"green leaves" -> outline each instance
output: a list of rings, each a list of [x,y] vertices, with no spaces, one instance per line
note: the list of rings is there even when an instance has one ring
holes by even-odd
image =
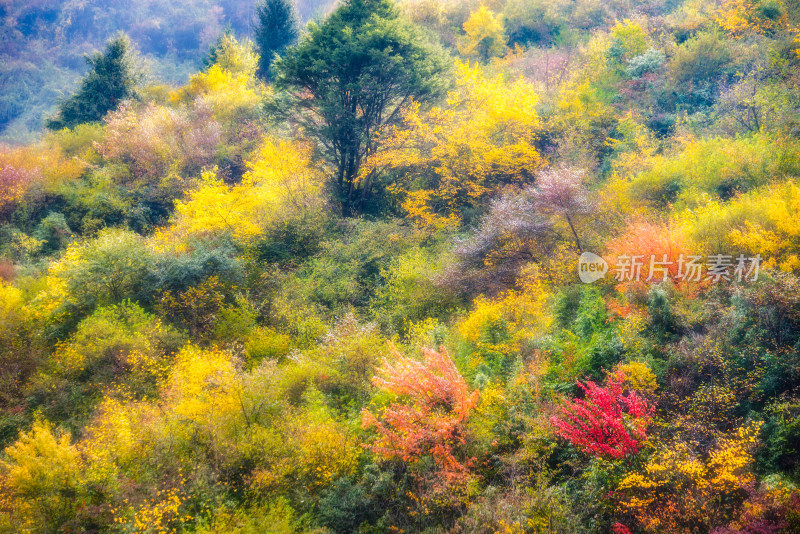
[[[255,41],[260,55],[258,70],[260,76],[268,79],[272,77],[271,65],[278,54],[297,41],[299,34],[298,19],[293,2],[289,0],[265,0],[258,5],[256,15],[257,19],[254,29]]]
[[[441,54],[433,49],[412,26],[400,18],[393,4],[387,0],[351,0],[340,7],[320,25],[310,24],[305,38],[275,63],[276,86],[290,94],[293,113],[288,118],[298,124],[308,135],[316,140],[322,152],[336,169],[335,181],[336,191],[344,215],[360,213],[373,192],[375,171],[359,176],[364,159],[379,149],[374,136],[379,130],[398,121],[402,112],[414,101],[428,101],[441,94],[445,88],[441,74],[445,69]]]
[[[57,116],[47,120],[47,127],[53,130],[73,127],[79,124],[100,121],[108,112],[113,110],[124,100],[134,96],[137,79],[132,62],[130,41],[123,33],[107,44],[105,51],[86,58],[91,70],[82,81],[78,91],[60,105]]]

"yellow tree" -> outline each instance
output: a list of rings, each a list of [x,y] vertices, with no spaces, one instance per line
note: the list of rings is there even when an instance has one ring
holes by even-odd
[[[364,172],[380,170],[396,180],[389,190],[402,202],[403,207],[421,226],[432,228],[458,225],[464,208],[480,207],[497,187],[508,184],[521,184],[531,181],[536,170],[544,164],[536,145],[541,124],[536,108],[539,99],[531,84],[521,79],[509,82],[499,75],[490,77],[481,67],[458,63],[457,88],[448,95],[447,105],[423,113],[417,105],[405,113],[401,124],[390,129],[381,140],[383,150],[372,158],[364,168]]]
[[[78,506],[85,502],[86,494],[83,476],[84,467],[78,449],[71,443],[68,435],[55,432],[47,422],[36,420],[30,431],[22,433],[19,439],[4,451],[5,460],[0,464],[2,472],[2,500],[8,514],[2,519],[15,525],[23,531],[36,532],[59,532],[67,522],[75,516]]]
[[[461,39],[458,45],[459,52],[464,55],[486,61],[494,57],[502,55],[506,48],[506,37],[502,21],[491,12],[485,5],[481,5],[477,10],[473,11],[468,20],[464,23],[463,28],[466,35]]]
[[[236,119],[241,122],[242,115],[248,114],[257,109],[267,91],[266,87],[257,79],[256,74],[258,63],[258,55],[254,53],[250,42],[239,43],[231,36],[224,36],[215,50],[215,63],[206,71],[198,73],[192,76],[188,85],[171,93],[170,98],[173,103],[190,103],[199,100],[209,105],[213,111],[213,117],[224,124]]]
[[[727,0],[719,9],[714,19],[724,31],[733,36],[741,36],[754,33],[765,34],[771,34],[786,27],[788,22],[786,11],[781,2],[763,2],[756,0]]]
[[[204,172],[201,186],[189,193],[186,200],[176,202],[172,226],[159,234],[157,241],[163,243],[185,243],[188,237],[230,235],[238,242],[247,243],[259,235],[272,224],[288,218],[312,214],[319,215],[324,207],[322,194],[323,180],[321,172],[311,164],[311,149],[307,144],[266,138],[247,165],[249,170],[240,184],[228,185],[218,178],[215,171]]]
[[[617,490],[620,511],[633,516],[645,532],[669,532],[675,534],[713,531],[715,527],[722,527],[736,517],[746,496],[746,490],[755,480],[752,473],[754,461],[753,451],[760,425],[754,422],[720,438],[715,446],[707,455],[703,455],[687,442],[678,440],[656,451],[640,470],[629,473],[620,483]]]

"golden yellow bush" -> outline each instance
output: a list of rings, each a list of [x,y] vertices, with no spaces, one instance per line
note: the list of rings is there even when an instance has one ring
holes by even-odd
[[[660,446],[641,469],[627,474],[617,487],[620,511],[634,516],[646,532],[692,533],[700,524],[710,529],[727,524],[737,513],[737,504],[743,502],[746,490],[754,480],[751,469],[754,462],[753,451],[760,425],[755,422],[741,427],[720,439],[705,458],[689,443],[680,440]]]
[[[218,178],[215,169],[203,172],[201,186],[187,193],[187,199],[176,202],[172,225],[159,233],[155,240],[158,246],[165,248],[176,247],[180,250],[191,237],[228,234],[240,243],[247,244],[260,235],[271,225],[294,217],[319,216],[326,206],[322,195],[324,184],[323,172],[312,163],[311,147],[306,143],[283,141],[266,137],[248,165],[248,170],[240,184],[229,185]]]
[[[457,88],[448,95],[447,105],[426,111],[415,105],[405,115],[400,126],[388,129],[381,141],[382,149],[364,166],[364,173],[377,169],[401,175],[401,179],[390,190],[401,199],[408,214],[423,227],[438,228],[453,226],[460,221],[461,209],[484,202],[496,187],[505,184],[520,184],[531,180],[535,171],[544,164],[535,144],[541,125],[537,109],[539,98],[531,84],[521,79],[508,82],[500,75],[490,75],[480,66],[457,63]]]

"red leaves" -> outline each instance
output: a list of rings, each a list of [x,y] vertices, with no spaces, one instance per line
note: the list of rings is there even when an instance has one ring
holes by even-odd
[[[396,360],[394,364],[386,362],[373,380],[374,384],[381,389],[406,398],[408,403],[393,403],[384,411],[381,421],[365,408],[362,414],[362,427],[375,428],[379,436],[371,447],[374,452],[387,459],[398,458],[407,463],[415,463],[428,453],[432,456],[439,469],[439,473],[446,482],[452,482],[466,478],[472,460],[462,461],[458,459],[456,449],[465,443],[464,423],[478,399],[478,391],[470,393],[467,385],[445,350],[437,351],[425,349],[423,362],[402,356],[395,352]]]
[[[623,395],[622,377],[616,374],[609,376],[606,387],[600,386],[591,381],[576,383],[585,392],[585,398],[571,400],[564,408],[564,418],[552,417],[551,421],[556,428],[557,433],[587,454],[610,459],[618,459],[638,452],[641,440],[646,439],[646,428],[652,417],[652,410],[645,400],[638,396],[634,390]]]

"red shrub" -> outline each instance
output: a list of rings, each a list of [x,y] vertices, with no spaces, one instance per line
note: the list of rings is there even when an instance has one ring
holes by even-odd
[[[642,440],[646,439],[646,428],[651,419],[652,411],[645,400],[638,396],[634,390],[624,395],[621,375],[610,375],[605,388],[590,381],[577,383],[585,395],[585,399],[574,399],[565,405],[563,418],[551,417],[557,433],[584,452],[595,456],[613,459],[618,459],[638,452]]]

